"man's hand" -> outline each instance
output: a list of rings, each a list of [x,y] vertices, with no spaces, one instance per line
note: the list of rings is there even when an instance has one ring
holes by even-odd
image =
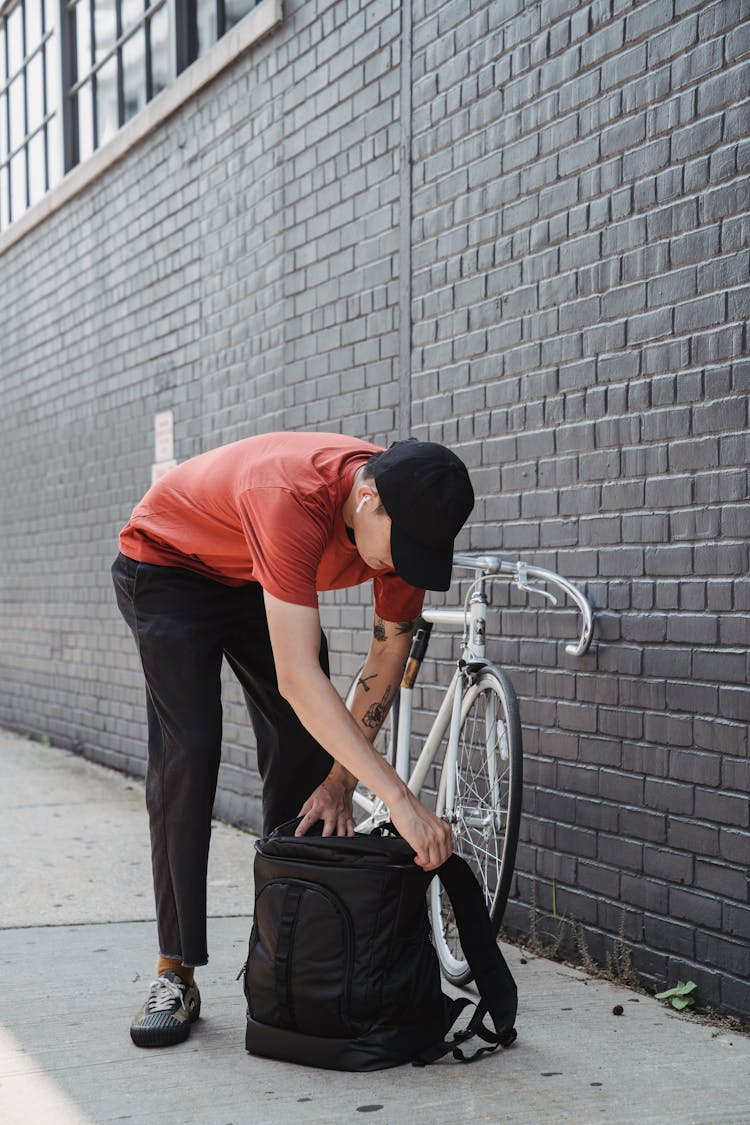
[[[296,837],[303,835],[318,821],[323,821],[323,836],[354,836],[352,794],[357,780],[349,773],[336,763],[323,783],[314,791],[301,808],[300,814],[303,818],[295,833]]]
[[[388,805],[393,823],[401,835],[416,852],[415,863],[427,871],[434,870],[443,864],[452,854],[452,840],[450,827],[419,802],[409,790],[405,789],[397,801]]]
[[[301,837],[314,823],[323,820],[325,836],[353,834],[352,795],[356,777],[388,806],[394,825],[416,853],[415,862],[426,870],[433,870],[447,860],[452,850],[450,829],[413,796],[388,762],[375,751],[364,733],[364,718],[351,715],[319,665],[320,619],[317,609],[285,603],[265,591],[264,596],[280,694],[286,699],[306,729],[328,752],[337,764],[300,810],[301,822],[296,834]],[[401,670],[411,626],[410,622],[400,637],[401,626],[393,626]],[[377,671],[368,657],[367,669]],[[386,629],[386,648],[389,643]]]

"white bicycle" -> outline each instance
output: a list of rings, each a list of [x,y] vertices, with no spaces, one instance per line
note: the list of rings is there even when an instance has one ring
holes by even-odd
[[[456,554],[453,565],[475,572],[462,608],[425,608],[415,634],[398,696],[377,745],[415,795],[420,795],[434,766],[440,770],[435,811],[452,825],[454,850],[469,862],[483,889],[495,932],[499,931],[511,884],[518,840],[522,798],[522,738],[517,696],[506,672],[486,659],[487,582],[500,577],[513,578],[520,590],[542,594],[556,606],[558,599],[543,586],[552,585],[565,593],[580,610],[581,626],[577,643],[566,645],[566,652],[577,657],[586,653],[592,640],[593,614],[588,600],[573,584],[554,572],[519,561],[507,561],[497,556]],[[432,625],[463,629],[460,658],[410,775],[409,770],[412,739],[412,705],[415,682],[426,653]],[[463,956],[451,907],[438,878],[431,882],[431,914],[433,937],[445,977],[456,985],[464,985],[472,974]],[[391,819],[383,802],[358,785],[354,795],[355,806],[364,814],[356,827],[365,832]],[[354,678],[346,702],[351,703],[360,676]]]

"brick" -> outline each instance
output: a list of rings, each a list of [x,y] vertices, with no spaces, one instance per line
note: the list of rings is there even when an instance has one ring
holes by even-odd
[[[721,899],[734,899],[746,902],[748,889],[748,876],[747,871],[736,868],[731,868],[724,864],[710,863],[696,859],[695,868],[695,884],[696,889],[713,893]]]
[[[719,786],[721,778],[721,762],[718,756],[673,749],[670,753],[670,777],[677,780],[697,783],[706,786]]]
[[[729,184],[707,192],[701,199],[699,203],[699,212],[702,222],[709,223],[718,218],[726,219],[728,216],[742,213],[744,195],[741,185]]]
[[[694,547],[686,545],[662,545],[655,547],[647,547],[644,556],[645,573],[656,576],[683,575],[691,573],[694,557]]]
[[[699,651],[694,654],[694,673],[697,678],[725,683],[745,684],[747,679],[746,650],[734,652],[720,651]]]
[[[694,794],[693,787],[688,784],[647,778],[645,783],[644,800],[646,806],[685,816],[693,811],[694,803]]]
[[[747,21],[727,34],[724,41],[725,47],[725,55],[728,62],[733,62],[750,54],[750,30]]]
[[[718,253],[719,245],[719,227],[717,225],[689,232],[671,239],[669,245],[669,251],[673,266],[678,267],[699,262]]]
[[[723,323],[726,317],[725,300],[723,293],[708,297],[703,297],[697,300],[682,303],[675,308],[674,319],[675,332],[687,332],[716,325]]]
[[[558,914],[568,916],[580,922],[595,923],[597,915],[596,902],[591,897],[566,887],[562,888],[557,887],[556,902]]]
[[[696,817],[722,825],[739,828],[746,828],[750,822],[747,800],[735,795],[704,789],[696,788],[695,793],[695,813]]]
[[[720,983],[721,987],[720,1002],[723,1010],[742,1016],[743,1013],[750,1009],[750,985],[729,976],[721,979]]]
[[[537,875],[544,879],[554,880],[557,884],[564,883],[575,883],[577,862],[573,857],[565,856],[541,848],[537,853],[535,870]]]
[[[576,803],[576,816],[578,824],[582,827],[594,829],[598,831],[616,832],[618,823],[618,811],[609,803],[596,800],[589,800],[580,797]]]
[[[667,704],[671,711],[688,711],[698,715],[704,713],[713,714],[716,710],[719,697],[715,687],[702,684],[671,682],[667,686]]]
[[[722,44],[720,39],[714,39],[703,42],[699,42],[696,48],[686,53],[673,64],[672,73],[672,79],[675,87],[694,82],[696,78],[711,74],[722,67]]]
[[[719,829],[716,825],[699,823],[693,818],[683,820],[675,816],[670,816],[668,820],[667,839],[670,846],[700,856],[718,856],[720,852],[719,845]]]
[[[634,969],[643,983],[656,987],[661,987],[663,982],[667,979],[672,979],[669,974],[669,957],[665,954],[635,944],[631,950],[631,958]]]
[[[663,275],[649,282],[647,289],[647,297],[649,306],[657,306],[694,296],[698,293],[697,269],[692,265],[679,270],[672,270],[669,275]]]
[[[742,79],[740,68],[727,68],[720,74],[708,79],[700,85],[698,92],[697,107],[699,115],[704,116],[718,111],[736,100],[736,83],[741,83]]]
[[[724,906],[722,929],[728,937],[735,937],[741,939],[750,940],[750,908],[726,902]]]
[[[719,704],[722,716],[727,719],[733,719],[746,721],[750,720],[750,688],[719,688]]]
[[[743,538],[747,535],[748,527],[747,505],[725,505],[721,512],[721,520],[722,532],[728,537]],[[729,490],[732,486],[732,482],[726,480],[727,474],[723,474],[724,499],[730,499]],[[745,489],[744,481],[738,476],[737,481],[739,494],[743,493]]]
[[[646,135],[646,118],[645,113],[621,121],[604,130],[601,135],[600,148],[601,156],[605,158],[621,152],[629,152],[642,144]]]
[[[583,735],[579,738],[580,754],[580,760],[588,764],[603,765],[612,767],[620,765],[620,751],[618,743],[614,740],[606,738],[601,738],[594,736],[590,737]]]
[[[595,895],[605,895],[611,898],[620,898],[620,874],[618,870],[596,863],[579,860],[577,867],[577,882],[579,886],[591,892]]]
[[[672,475],[668,477],[655,477],[646,481],[645,490],[645,502],[648,507],[667,507],[688,505],[692,503],[694,480],[692,476]]]
[[[667,335],[672,330],[672,309],[661,309],[629,318],[627,324],[627,340],[629,345],[635,345]]]
[[[719,537],[721,513],[716,510],[699,509],[686,512],[674,512],[669,515],[669,538],[676,542],[706,539],[715,539]]]
[[[649,36],[647,43],[648,59],[649,67],[653,67],[673,57],[682,55],[697,41],[697,17],[682,18],[660,34]]]
[[[604,863],[640,873],[642,869],[643,845],[636,841],[606,835],[601,831],[598,838],[598,847],[597,858]]]
[[[667,628],[667,639],[672,642],[691,642],[699,644],[715,644],[718,638],[718,618],[714,615],[704,614],[700,615],[684,614],[671,616]]]
[[[621,897],[623,902],[660,914],[666,914],[668,910],[668,900],[669,888],[664,882],[644,878],[640,875],[637,879],[625,874],[622,877],[622,884]]]
[[[643,779],[639,777],[626,775],[622,773],[603,769],[599,774],[599,795],[602,799],[615,801],[619,804],[639,806],[643,803]],[[621,829],[625,835],[631,835],[625,828],[621,820]]]
[[[642,38],[662,27],[671,23],[673,11],[671,3],[667,0],[651,0],[653,1],[642,6],[631,15],[627,16],[625,23],[625,36],[626,42]]]
[[[734,831],[721,828],[719,836],[719,851],[722,857],[733,863],[736,863],[746,868],[750,867],[750,834],[746,831]]]
[[[750,976],[750,949],[746,942],[735,942],[719,936],[698,931],[696,935],[696,956],[701,963],[711,966],[715,966],[745,980]]]
[[[664,542],[669,536],[669,521],[666,515],[628,516],[622,518],[622,538],[624,543],[635,543]]]
[[[643,873],[672,884],[687,885],[693,884],[694,862],[693,856],[661,848],[644,847],[643,852]],[[651,909],[656,908],[650,904],[643,904]]]
[[[744,434],[730,434],[721,438],[719,442],[719,465],[747,465],[747,455],[750,448],[750,438]]]
[[[693,926],[667,920],[655,914],[644,913],[644,937],[649,946],[666,950],[672,955],[693,957],[695,948],[695,930]]]

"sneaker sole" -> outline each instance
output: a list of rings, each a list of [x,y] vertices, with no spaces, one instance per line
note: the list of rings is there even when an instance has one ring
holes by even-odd
[[[186,1023],[178,1029],[150,1028],[131,1028],[130,1033],[133,1043],[139,1047],[163,1047],[175,1045],[185,1041],[190,1033],[190,1024]]]
[[[134,1045],[141,1047],[165,1047],[179,1044],[185,1041],[190,1036],[191,1025],[200,1017],[200,1001],[190,1013],[188,1020],[181,1023],[176,1027],[165,1027],[161,1026],[151,1027],[139,1027],[131,1026],[130,1035]]]

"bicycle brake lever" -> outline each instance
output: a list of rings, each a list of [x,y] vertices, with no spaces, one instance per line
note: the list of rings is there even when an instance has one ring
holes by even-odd
[[[538,594],[548,599],[556,607],[559,603],[555,595],[539,587],[534,586],[529,582],[527,570],[524,564],[519,564],[516,575],[516,584],[518,589],[530,593]]]

